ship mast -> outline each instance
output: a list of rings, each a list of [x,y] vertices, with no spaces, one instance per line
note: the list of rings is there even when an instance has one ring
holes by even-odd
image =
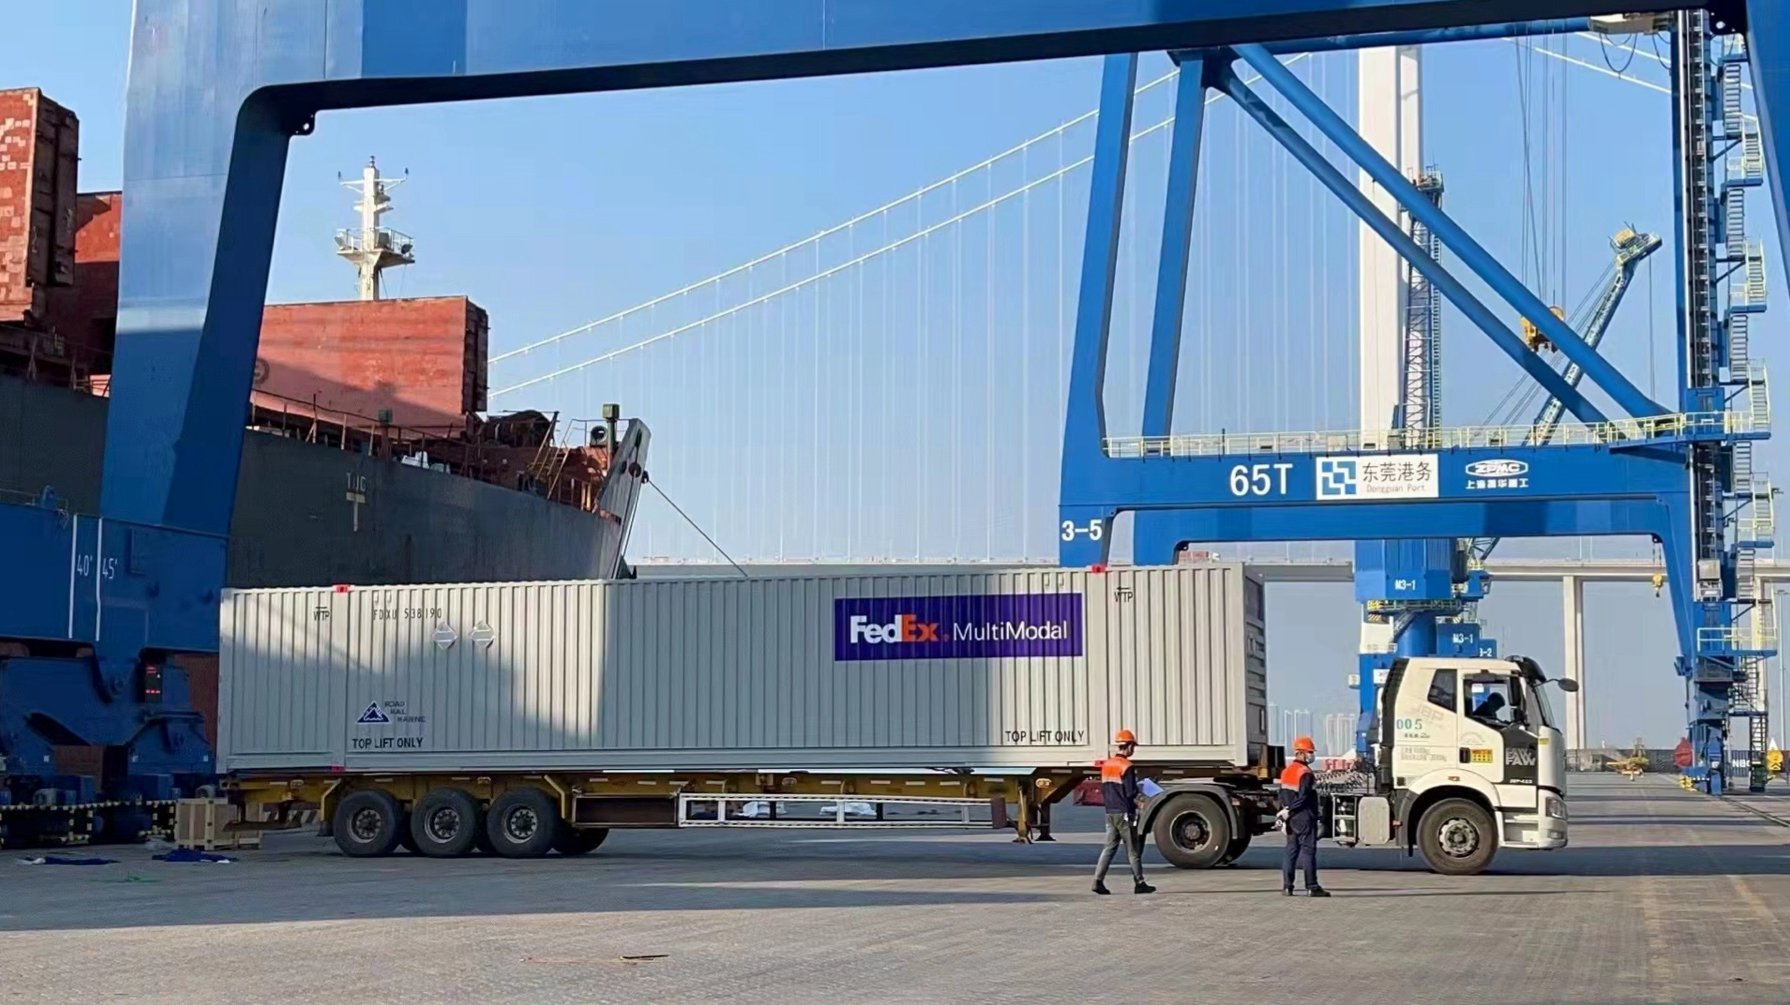
[[[379,177],[374,158],[370,158],[358,181],[339,181],[342,187],[358,193],[360,197],[355,206],[361,216],[359,230],[341,229],[336,234],[337,254],[355,266],[358,276],[358,298],[363,301],[379,300],[381,293],[381,275],[385,269],[414,263],[412,239],[408,235],[379,225],[379,217],[393,209],[388,192],[406,180],[408,176],[393,179]]]

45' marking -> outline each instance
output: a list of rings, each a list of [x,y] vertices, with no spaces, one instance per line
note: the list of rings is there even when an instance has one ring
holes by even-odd
[[[1287,493],[1287,473],[1293,465],[1290,461],[1274,463],[1240,464],[1232,468],[1229,477],[1229,488],[1234,497],[1263,496],[1271,494],[1283,495]]]
[[[1079,527],[1072,521],[1064,521],[1061,525],[1061,540],[1066,542],[1074,540],[1078,535],[1085,535],[1092,541],[1100,541],[1104,535],[1104,521],[1098,518],[1090,520],[1087,526]]]

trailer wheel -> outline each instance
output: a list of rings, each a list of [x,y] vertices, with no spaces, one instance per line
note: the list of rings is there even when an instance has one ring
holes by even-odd
[[[482,824],[477,803],[467,792],[453,788],[432,789],[415,802],[411,814],[411,832],[421,853],[431,857],[456,857],[466,855],[473,847]]]
[[[1221,864],[1232,843],[1231,826],[1228,816],[1215,801],[1204,795],[1185,794],[1172,797],[1157,814],[1152,828],[1155,844],[1165,860],[1176,867],[1190,869],[1205,869]]]
[[[1492,816],[1477,803],[1464,799],[1445,799],[1424,811],[1419,827],[1419,845],[1426,864],[1436,873],[1454,876],[1473,875],[1483,871],[1497,851],[1498,837]]]
[[[506,792],[493,801],[486,816],[485,833],[491,848],[499,855],[512,858],[530,858],[544,856],[552,847],[560,825],[560,816],[554,800],[545,792],[532,788],[522,788]]]
[[[604,842],[609,832],[607,828],[574,828],[562,822],[554,839],[554,850],[565,856],[574,856],[586,854],[596,849]]]
[[[332,816],[332,832],[338,848],[346,855],[352,857],[374,857],[388,855],[398,845],[404,816],[396,800],[384,791],[367,789],[349,793],[337,806]]]
[[[1245,833],[1232,838],[1227,848],[1224,855],[1218,864],[1222,866],[1232,865],[1250,846],[1252,835]]]

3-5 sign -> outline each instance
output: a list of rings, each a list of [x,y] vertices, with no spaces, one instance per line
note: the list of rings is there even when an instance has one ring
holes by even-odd
[[[1229,488],[1232,495],[1237,497],[1254,496],[1263,496],[1271,494],[1285,495],[1287,491],[1288,472],[1293,465],[1290,461],[1273,463],[1239,464],[1232,468],[1229,477]]]

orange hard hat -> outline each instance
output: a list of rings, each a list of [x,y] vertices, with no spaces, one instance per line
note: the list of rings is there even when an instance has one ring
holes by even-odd
[[[1113,740],[1114,744],[1134,744],[1137,742],[1136,737],[1132,730],[1123,728],[1116,731]]]
[[[1296,752],[1311,753],[1315,753],[1315,745],[1312,739],[1307,736],[1299,736],[1293,742],[1293,750]]]

